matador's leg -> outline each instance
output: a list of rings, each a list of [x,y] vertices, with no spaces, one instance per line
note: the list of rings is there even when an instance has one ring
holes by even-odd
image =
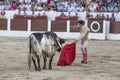
[[[87,47],[88,41],[84,41],[84,39],[81,43],[81,48],[83,56],[83,58],[82,63],[86,62],[87,64]]]

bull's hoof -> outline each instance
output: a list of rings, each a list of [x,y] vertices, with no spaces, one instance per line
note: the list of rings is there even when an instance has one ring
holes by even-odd
[[[49,67],[50,70],[52,70],[52,67]]]
[[[35,68],[35,72],[36,71],[39,69]]]
[[[39,68],[38,71],[41,71],[41,68]]]
[[[46,67],[43,67],[43,69],[46,69]]]

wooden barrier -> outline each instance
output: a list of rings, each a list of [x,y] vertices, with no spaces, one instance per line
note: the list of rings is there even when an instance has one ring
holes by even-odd
[[[0,30],[7,30],[7,19],[0,19]]]
[[[89,19],[88,24],[87,26],[90,28],[90,32],[93,33],[103,33],[103,20],[90,20]]]
[[[22,31],[27,31],[27,27],[28,29],[27,24],[27,20],[23,19],[11,19],[11,28],[9,29],[13,30]]]
[[[15,14],[14,19],[36,19],[43,20],[47,20],[47,16],[26,16],[20,15],[16,15]]]
[[[70,24],[71,28],[70,26],[70,32],[79,32],[79,30],[71,27],[77,24],[77,20],[72,20],[71,22],[70,20]]]
[[[112,21],[110,24],[110,31],[108,32],[115,34],[120,34],[120,21]]]
[[[47,31],[48,21],[45,20],[33,19],[31,21],[31,31]]]
[[[67,20],[66,22],[66,20],[50,21],[35,19],[7,19],[9,20],[3,19],[5,20],[0,20],[0,36],[11,36],[24,37],[28,37],[32,32],[37,31],[41,32],[48,31],[53,31],[57,33],[60,37],[67,38],[75,38],[80,35],[79,30],[77,31],[78,30],[74,30],[69,26],[74,26],[77,22],[77,20],[71,20],[73,21]],[[103,39],[101,40],[109,39],[120,40],[120,24],[119,20],[118,22],[111,21],[113,22],[98,20],[99,21],[95,20],[91,20],[87,21],[86,19],[86,24],[90,29],[90,36],[89,34],[90,39]],[[107,26],[106,23],[108,23],[108,24]],[[110,24],[111,22],[111,25],[108,25]]]
[[[67,21],[62,21],[58,20],[60,21],[52,21],[51,24],[51,31],[58,32],[66,32],[67,30]]]

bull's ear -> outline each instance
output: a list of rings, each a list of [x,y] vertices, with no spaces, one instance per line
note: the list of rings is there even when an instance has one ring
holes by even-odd
[[[65,39],[60,38],[60,42],[65,43]]]
[[[66,39],[60,38],[64,40],[64,41],[68,41],[68,39]]]

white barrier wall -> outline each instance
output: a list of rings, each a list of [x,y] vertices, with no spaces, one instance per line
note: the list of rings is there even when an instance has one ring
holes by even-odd
[[[106,39],[111,40],[120,40],[120,34],[108,34],[108,38]]]

